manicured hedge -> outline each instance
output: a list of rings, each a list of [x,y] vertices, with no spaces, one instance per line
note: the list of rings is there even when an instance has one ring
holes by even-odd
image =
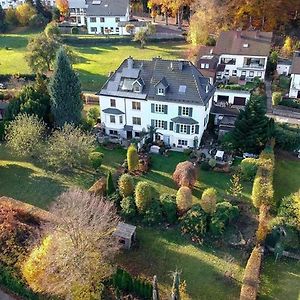
[[[263,255],[263,248],[261,247],[255,247],[252,252],[248,260],[245,270],[243,280],[243,282],[240,295],[240,300],[256,300],[257,298],[258,291],[259,285],[259,279],[260,271]]]

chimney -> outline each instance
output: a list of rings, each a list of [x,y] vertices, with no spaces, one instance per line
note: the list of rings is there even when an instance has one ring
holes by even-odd
[[[127,60],[128,68],[129,69],[133,69],[133,64],[134,62],[132,57],[130,55]]]
[[[178,68],[181,72],[183,69],[183,61],[179,61],[178,64]]]
[[[170,68],[173,72],[174,69],[174,66],[172,60],[170,63]]]
[[[260,31],[258,29],[255,33],[255,38],[259,38],[260,36]]]

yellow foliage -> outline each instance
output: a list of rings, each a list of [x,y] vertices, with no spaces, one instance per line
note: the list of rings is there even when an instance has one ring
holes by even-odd
[[[203,193],[201,199],[200,204],[202,208],[206,213],[210,214],[214,214],[216,210],[216,190],[213,188],[207,188]]]
[[[65,16],[68,12],[69,8],[69,5],[68,0],[56,0],[56,5],[59,10],[61,14],[61,15]]]
[[[16,9],[16,15],[19,23],[23,26],[24,26],[28,25],[31,18],[33,16],[36,14],[36,10],[30,4],[26,3],[20,5],[18,5]]]

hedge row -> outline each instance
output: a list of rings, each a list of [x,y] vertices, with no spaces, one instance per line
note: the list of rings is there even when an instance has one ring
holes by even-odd
[[[259,279],[260,271],[263,255],[263,248],[261,247],[255,247],[252,251],[252,252],[248,260],[245,270],[243,280],[243,282],[240,295],[240,300],[256,300],[257,298],[259,283]]]
[[[22,78],[27,81],[34,81],[36,78],[36,74],[25,73],[23,74],[15,73],[17,74],[0,74],[0,82],[6,82],[10,80],[12,78]],[[44,80],[46,77],[46,75],[43,75]]]
[[[252,192],[252,198],[253,204],[257,209],[263,204],[271,206],[274,205],[273,177],[275,162],[274,153],[272,147],[267,147],[260,155],[258,164],[258,168],[257,173],[255,177]]]

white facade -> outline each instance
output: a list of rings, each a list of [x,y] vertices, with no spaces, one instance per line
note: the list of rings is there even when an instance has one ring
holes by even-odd
[[[145,131],[151,125],[157,128],[157,133],[164,142],[174,148],[185,148],[198,146],[201,140],[203,133],[207,126],[212,102],[211,98],[206,106],[178,103],[166,102],[147,100],[140,100],[125,98],[112,97],[104,96],[100,96],[101,120],[105,125],[105,133],[109,135],[117,135],[127,139],[140,137],[140,132]],[[172,121],[173,118],[179,117],[180,112],[182,118],[189,119],[193,119],[198,124],[182,124]],[[115,108],[123,113],[118,115],[103,112],[106,108]]]
[[[290,86],[289,97],[294,98],[300,98],[300,74],[291,74],[291,82]]]
[[[219,64],[225,65],[224,71],[217,71],[217,79],[221,79],[225,78],[228,79],[232,77],[240,78],[238,79],[242,80],[251,81],[256,77],[260,78],[261,80],[265,79],[266,68],[267,64],[267,56],[252,56],[221,54],[219,58]]]
[[[129,21],[129,13],[128,13],[124,16],[87,16],[87,25],[88,33],[91,34],[104,34],[117,35],[121,35],[121,30],[118,24],[121,21]]]
[[[0,0],[0,4],[3,9],[16,8],[17,6],[22,4],[25,3],[25,0]]]
[[[69,0],[69,14],[71,21],[75,24],[79,26],[83,26],[86,25],[86,13],[88,5],[86,0]]]
[[[214,94],[214,102],[217,103],[223,102],[224,103],[228,103],[229,105],[233,105],[242,106],[246,105],[250,98],[250,92],[246,91],[238,90],[220,89],[216,89],[215,93]]]
[[[280,63],[280,61],[277,65],[276,70],[278,75],[289,75],[291,70],[291,64]]]

